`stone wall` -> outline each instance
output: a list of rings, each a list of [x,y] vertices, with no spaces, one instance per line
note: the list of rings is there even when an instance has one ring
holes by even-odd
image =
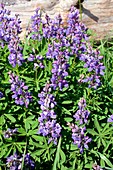
[[[113,34],[113,0],[81,0],[82,12],[82,19],[83,23],[85,23],[87,27],[93,30],[96,34],[96,39],[102,39],[107,36],[111,37]],[[79,0],[15,0],[15,2],[15,3],[7,5],[6,8],[12,11],[12,15],[19,14],[22,21],[22,27],[24,31],[23,32],[21,36],[22,36],[22,38],[25,33],[25,29],[28,24],[30,21],[31,16],[34,14],[36,8],[38,8],[38,7],[42,9],[43,15],[46,13],[51,17],[54,18],[54,16],[60,13],[65,21],[67,17],[69,10],[72,4],[73,5],[79,8],[78,1]],[[8,0],[0,0],[1,1],[10,1]]]

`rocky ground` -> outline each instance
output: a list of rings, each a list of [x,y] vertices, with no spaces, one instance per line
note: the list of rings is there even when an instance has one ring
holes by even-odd
[[[2,3],[6,5],[6,6],[15,5],[19,3],[26,3],[28,1],[32,1],[30,0],[0,0],[0,3]]]

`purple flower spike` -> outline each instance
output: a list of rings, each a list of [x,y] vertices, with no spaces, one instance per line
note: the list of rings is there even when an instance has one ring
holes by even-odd
[[[83,153],[84,149],[84,148],[88,149],[88,143],[91,142],[91,137],[90,139],[87,135],[86,137],[85,134],[86,128],[85,127],[81,128],[83,127],[78,127],[78,126],[73,124],[72,122],[72,124],[68,123],[69,126],[72,130],[72,138],[74,142],[73,143],[78,146],[78,147],[80,151],[80,153]]]
[[[40,134],[44,136],[48,136],[49,138],[48,143],[52,142],[53,140],[54,144],[57,144],[57,140],[60,136],[61,131],[61,127],[59,123],[56,122],[56,113],[54,112],[54,108],[56,104],[55,98],[51,93],[51,87],[49,83],[47,83],[43,89],[43,91],[42,92],[38,94],[38,96],[40,99],[38,103],[40,104],[40,109],[41,107],[42,112],[39,118],[38,117],[39,124],[40,122],[39,127],[38,134]]]
[[[21,21],[20,20],[18,16],[19,15],[15,15],[15,17],[11,17],[10,15],[10,11],[6,10],[4,7],[4,5],[1,5],[0,8],[0,44],[3,48],[5,44],[8,44],[10,55],[9,53],[8,59],[10,64],[14,67],[16,67],[16,65],[21,66],[24,61],[24,59],[22,53],[22,47],[18,44],[20,44],[20,40],[19,35],[20,34],[22,30],[20,26]]]
[[[28,90],[28,88],[22,80],[19,80],[19,77],[15,75],[14,74],[14,73],[9,72],[9,77],[10,77],[9,81],[11,84],[11,90],[13,93],[12,98],[16,99],[15,100],[15,103],[18,105],[25,105],[26,109],[27,108],[29,104],[32,100],[32,96],[31,96],[30,92],[26,91]]]
[[[83,78],[78,81],[81,82],[79,81],[83,82],[87,82],[89,84],[88,87],[91,88],[97,89],[101,84],[100,77],[104,75],[104,73],[105,67],[101,61],[103,57],[104,56],[99,56],[99,51],[97,50],[93,50],[91,46],[90,47],[89,45],[86,53],[88,54],[81,54],[79,57],[79,59],[85,62],[84,67],[85,69],[86,67],[88,71],[90,76],[85,76],[87,77],[83,79]]]
[[[23,157],[18,156],[16,153],[15,154],[10,156],[11,157],[7,157],[7,164],[6,162],[7,167],[11,170],[21,170],[22,166],[22,163]],[[31,160],[30,155],[31,154],[27,153],[24,158],[24,167],[25,169],[30,168],[30,170],[34,170],[35,166],[34,161]]]
[[[89,111],[85,109],[86,105],[86,100],[83,98],[81,98],[78,104],[79,111],[78,109],[77,111],[73,117],[74,117],[76,121],[79,121],[80,125],[86,123],[87,123],[88,120],[87,120],[89,116],[90,112]]]

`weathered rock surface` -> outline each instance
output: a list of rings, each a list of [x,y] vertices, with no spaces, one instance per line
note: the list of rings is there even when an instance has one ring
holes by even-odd
[[[33,15],[35,11],[38,7],[42,9],[43,12],[43,16],[46,12],[50,17],[54,18],[55,16],[56,15],[60,13],[65,21],[67,18],[68,13],[71,6],[72,5],[76,6],[78,2],[78,0],[15,0],[9,0],[11,1],[12,1],[12,5],[10,2],[9,6],[7,2],[6,5],[7,4],[6,8],[12,11],[12,15],[19,14],[22,22],[22,27],[24,30],[21,36],[23,37],[24,32],[25,34],[25,29],[30,21],[31,16]],[[82,17],[83,23],[85,23],[88,28],[90,28],[97,34],[96,39],[102,39],[107,36],[112,36],[113,34],[113,0],[81,0],[82,8]],[[0,0],[0,2],[4,1],[6,2],[10,1],[8,0]]]

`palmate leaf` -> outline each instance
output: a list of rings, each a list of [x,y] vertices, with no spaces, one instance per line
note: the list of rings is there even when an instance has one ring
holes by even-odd
[[[100,133],[102,130],[101,126],[100,126],[98,121],[97,118],[95,118],[94,123],[95,126],[98,132]]]
[[[58,144],[56,153],[54,162],[52,170],[57,170],[57,166],[59,163],[60,158],[60,154],[61,140],[61,136],[58,143]]]
[[[98,133],[92,129],[87,129],[87,132],[94,136],[97,135],[98,135]]]
[[[66,100],[68,101],[63,101],[62,104],[72,104],[74,102],[70,100]]]
[[[99,152],[96,152],[99,154],[100,158],[106,162],[106,164],[112,168],[113,168],[113,165],[107,157]]]
[[[37,156],[41,156],[44,152],[45,151],[47,150],[45,149],[39,149],[35,151],[30,154],[32,157]]]
[[[12,123],[16,122],[16,119],[10,114],[4,114]]]
[[[61,166],[64,162],[65,164],[66,159],[66,155],[65,154],[62,150],[61,148],[59,153],[61,158],[60,162]]]

